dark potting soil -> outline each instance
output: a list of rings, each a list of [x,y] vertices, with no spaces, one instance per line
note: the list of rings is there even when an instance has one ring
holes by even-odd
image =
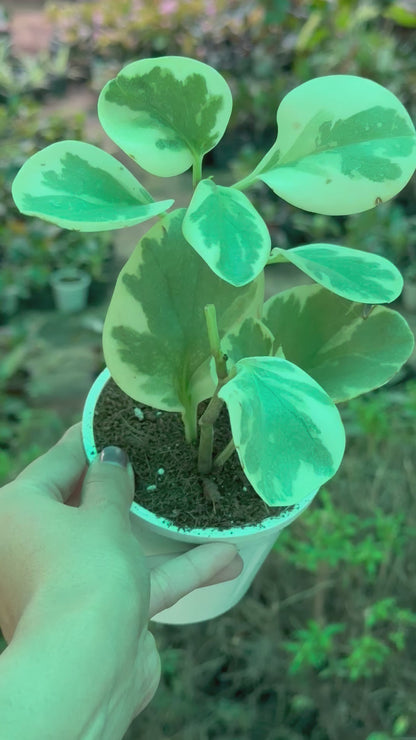
[[[261,523],[266,517],[275,516],[292,507],[269,507],[257,494],[243,472],[236,451],[221,468],[205,477],[197,472],[198,446],[186,442],[184,428],[180,413],[160,411],[134,400],[126,394],[110,379],[106,384],[97,402],[94,417],[94,437],[98,453],[107,445],[120,446],[126,451],[133,466],[136,480],[135,501],[155,514],[170,520],[177,526],[184,529],[214,527],[220,529]],[[215,425],[214,456],[224,448],[231,438],[230,423],[225,404]],[[198,419],[206,407],[207,402],[202,402],[198,410]]]

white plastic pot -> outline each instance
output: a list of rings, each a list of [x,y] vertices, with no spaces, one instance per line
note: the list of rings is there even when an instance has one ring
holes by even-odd
[[[56,306],[58,310],[64,313],[74,313],[80,311],[86,307],[88,300],[88,292],[91,281],[91,277],[85,272],[76,268],[63,268],[52,273],[49,280],[53,291]]]
[[[174,605],[153,617],[154,621],[169,624],[186,624],[199,622],[217,617],[236,605],[245,594],[282,530],[296,519],[311,503],[317,492],[315,491],[306,497],[290,511],[276,517],[266,518],[259,526],[235,527],[225,530],[213,529],[203,529],[181,530],[170,522],[156,515],[134,502],[130,510],[130,518],[133,532],[138,539],[145,553],[150,568],[160,565],[197,545],[213,542],[225,542],[235,544],[244,563],[244,567],[240,575],[234,580],[197,589],[184,597]],[[85,403],[82,422],[83,443],[88,461],[92,462],[97,455],[93,431],[93,420],[96,403],[106,383],[111,376],[107,367],[97,378],[91,388]]]

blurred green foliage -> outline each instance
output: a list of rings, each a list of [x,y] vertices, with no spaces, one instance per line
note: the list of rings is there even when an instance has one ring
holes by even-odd
[[[72,74],[70,70],[69,59],[70,50],[68,46],[60,44],[55,48],[41,51],[36,55],[18,54],[14,53],[10,39],[6,36],[0,39],[0,102],[5,103],[23,95],[27,95],[42,101],[48,93],[61,95],[66,91],[67,83]]]
[[[280,535],[274,548],[279,570],[290,569],[286,574],[289,580],[296,574],[297,590],[293,593],[285,587],[288,596],[281,604],[281,609],[294,610],[297,603],[309,598],[311,607],[297,613],[297,627],[285,631],[281,649],[288,655],[288,675],[294,676],[296,691],[300,694],[318,680],[323,688],[312,692],[319,702],[329,702],[330,684],[341,700],[353,702],[355,687],[366,696],[385,693],[391,698],[386,702],[382,729],[389,728],[389,734],[374,732],[366,736],[367,740],[408,736],[416,720],[416,706],[407,693],[413,681],[413,647],[416,643],[416,614],[414,598],[413,557],[416,538],[415,507],[403,504],[414,499],[414,470],[410,463],[414,446],[414,421],[416,413],[416,383],[410,380],[402,390],[380,389],[365,397],[342,404],[340,410],[349,440],[350,472],[347,463],[329,489],[324,487],[308,510]],[[364,470],[376,467],[379,477],[366,479]],[[309,573],[301,588],[298,583],[302,573]],[[406,492],[404,470],[408,473],[409,487]]]
[[[176,0],[122,0],[116,4],[110,0],[95,0],[81,3],[48,3],[49,16],[57,26],[60,40],[71,46],[73,64],[84,65],[86,74],[90,75],[94,57],[123,63],[139,57],[177,54],[194,57],[214,66],[226,77],[233,91],[234,107],[231,125],[246,131],[248,141],[254,135],[258,147],[263,145],[262,138],[275,131],[275,114],[278,103],[291,88],[310,78],[330,74],[356,74],[376,80],[397,94],[411,114],[416,110],[415,93],[416,71],[412,62],[416,48],[416,41],[412,29],[416,24],[416,12],[403,8],[403,3],[380,0],[339,0],[335,3],[328,0],[264,0],[254,3],[250,0],[194,0],[182,4]]]
[[[374,582],[388,552],[389,557],[393,554],[400,556],[409,538],[416,535],[416,527],[407,524],[405,512],[397,512],[394,517],[378,509],[370,516],[364,517],[360,514],[342,512],[334,503],[327,489],[322,489],[319,494],[320,506],[306,511],[296,526],[297,532],[294,537],[291,529],[286,529],[280,536],[276,547],[288,562],[301,565],[306,570],[317,573],[323,565],[325,569],[348,566],[348,578],[354,570],[366,582]],[[344,574],[341,570],[340,579],[344,580]]]
[[[62,229],[39,219],[27,218],[18,213],[11,194],[11,188],[14,177],[27,158],[45,146],[65,138],[80,140],[84,137],[85,114],[77,113],[64,117],[58,114],[44,114],[40,106],[30,98],[16,96],[8,105],[0,106],[0,312],[7,315],[9,306],[18,299],[28,299],[36,291],[41,291],[47,285],[50,274],[55,269],[74,266],[85,269],[96,281],[101,279],[104,261],[109,255],[111,236],[106,233],[83,234]]]

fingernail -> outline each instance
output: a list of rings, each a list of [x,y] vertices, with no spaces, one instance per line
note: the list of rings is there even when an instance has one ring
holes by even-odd
[[[124,468],[128,468],[129,461],[128,456],[124,450],[116,446],[107,446],[101,451],[100,456],[100,461],[117,465]]]

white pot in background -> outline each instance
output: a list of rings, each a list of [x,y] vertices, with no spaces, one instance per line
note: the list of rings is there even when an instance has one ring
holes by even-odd
[[[53,291],[56,306],[58,310],[64,313],[74,313],[80,311],[86,307],[88,300],[88,292],[91,281],[91,277],[85,272],[76,268],[63,268],[52,273],[49,280]]]
[[[133,502],[130,511],[130,518],[133,532],[142,546],[150,568],[160,565],[197,545],[213,542],[227,542],[235,545],[244,563],[242,573],[234,580],[197,589],[179,600],[176,604],[153,617],[153,621],[169,624],[190,624],[214,618],[222,614],[237,604],[247,591],[259,569],[269,553],[282,530],[296,519],[311,503],[317,492],[315,490],[289,511],[277,517],[266,518],[260,525],[243,527],[233,527],[227,530],[211,529],[192,529],[184,531],[171,523]],[[85,403],[82,422],[83,443],[88,461],[92,462],[97,454],[93,431],[93,420],[96,403],[106,383],[111,376],[107,367],[97,378],[91,388]]]

